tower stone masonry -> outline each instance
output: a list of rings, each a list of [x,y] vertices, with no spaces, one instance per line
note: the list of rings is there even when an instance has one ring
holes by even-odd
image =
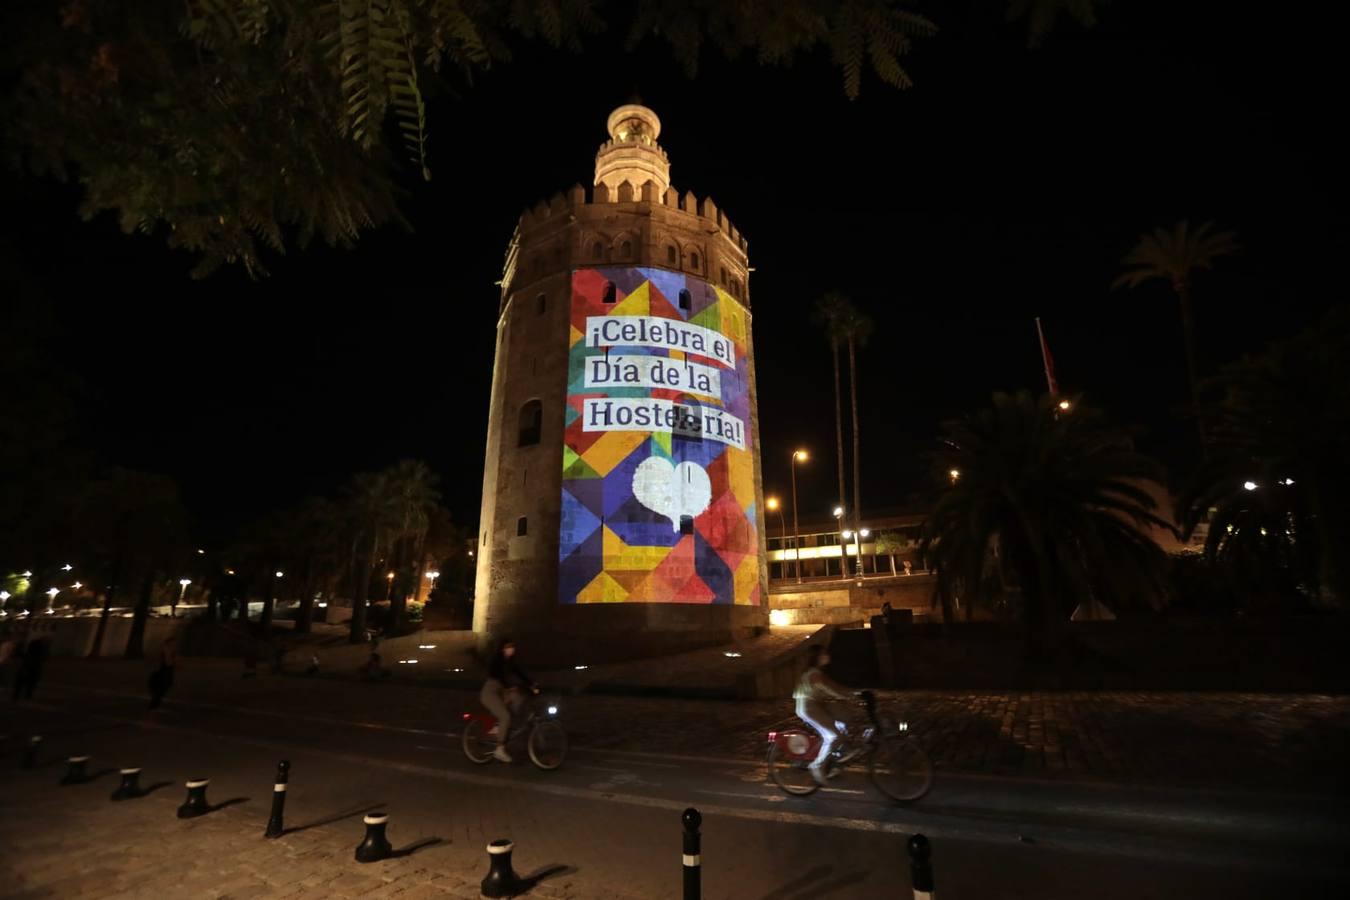
[[[653,110],[631,103],[612,111],[589,192],[579,184],[522,214],[510,243],[502,279],[478,541],[474,629],[486,639],[513,636],[533,660],[576,664],[687,649],[743,636],[767,623],[767,579],[746,240],[712,201],[671,187],[669,158],[657,142],[662,125]]]

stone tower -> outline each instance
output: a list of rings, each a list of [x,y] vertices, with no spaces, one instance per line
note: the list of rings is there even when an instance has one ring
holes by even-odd
[[[766,625],[767,583],[746,240],[711,200],[671,188],[669,158],[657,142],[662,124],[652,109],[625,104],[608,117],[609,139],[598,150],[592,188],[574,186],[522,214],[508,249],[502,281],[478,540],[474,629],[482,635],[516,637],[535,660],[584,661],[678,650],[722,641]]]

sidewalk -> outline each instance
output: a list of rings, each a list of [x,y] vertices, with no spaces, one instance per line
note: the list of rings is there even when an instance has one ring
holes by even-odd
[[[1238,787],[1251,790],[1336,791],[1348,786],[1344,760],[1350,757],[1350,696],[1213,693],[1036,692],[1032,693],[915,691],[882,694],[883,705],[903,714],[942,772],[1068,782],[1085,780],[1121,784]],[[242,680],[239,662],[188,659],[181,665],[169,702],[244,710],[256,716],[353,721],[370,728],[404,729],[442,735],[457,732],[461,713],[477,708],[476,692],[398,681],[375,684],[330,679],[265,675]],[[688,700],[586,695],[562,697],[562,715],[574,745],[599,749],[745,760],[763,759],[766,732],[792,717],[791,702]],[[143,696],[147,669],[141,664],[112,661],[53,660],[47,682],[91,690]]]

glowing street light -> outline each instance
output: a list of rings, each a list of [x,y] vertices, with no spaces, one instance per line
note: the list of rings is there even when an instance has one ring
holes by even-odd
[[[845,510],[842,506],[836,506],[832,512],[833,517],[837,519],[841,518],[844,514]]]
[[[797,583],[802,583],[802,578],[800,564],[800,537],[797,510],[797,495],[795,475],[796,463],[809,461],[809,453],[804,449],[798,449],[793,451],[791,459],[791,475],[794,530],[794,564]]]
[[[279,570],[274,573],[275,578],[280,578],[284,577],[284,572]]]
[[[205,554],[205,550],[200,548],[195,551],[199,555],[203,555]]]
[[[441,573],[437,570],[431,570],[426,573],[426,577],[430,580],[431,584],[429,593],[435,590],[436,581],[439,577]]]
[[[46,592],[49,597],[54,599],[60,592],[59,589],[53,587]]]
[[[70,572],[74,567],[68,563],[61,567],[62,571]]]
[[[786,525],[781,502],[777,496],[770,496],[765,498],[765,505],[768,510],[777,513],[780,520],[780,537],[785,549],[786,541]],[[786,580],[787,568],[786,556],[783,559],[783,575]]]
[[[961,478],[961,473],[959,469],[953,468],[948,473],[950,481],[953,485]]]
[[[395,573],[391,571],[386,574],[387,583],[386,596],[385,601],[390,602],[391,600],[392,586],[395,575]]]
[[[1258,485],[1256,482],[1249,480],[1244,482],[1243,488],[1248,491],[1253,491],[1257,489]]]
[[[31,578],[33,574],[30,570],[26,570],[20,574],[24,578]]]
[[[191,583],[190,579],[184,578],[179,580],[180,588],[180,595],[171,606],[171,617],[176,617],[176,607],[182,603],[184,598],[186,589]]]
[[[77,581],[72,584],[72,589],[79,591],[83,586],[83,584]]]
[[[1061,399],[1057,405],[1059,410],[1067,412],[1071,409],[1072,405],[1071,401],[1067,399]]]

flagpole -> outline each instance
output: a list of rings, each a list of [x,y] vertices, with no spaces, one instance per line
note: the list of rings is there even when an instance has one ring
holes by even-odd
[[[1052,397],[1058,397],[1058,389],[1053,374],[1052,365],[1047,344],[1044,336],[1040,318],[1035,316],[1036,326],[1048,391]]]

